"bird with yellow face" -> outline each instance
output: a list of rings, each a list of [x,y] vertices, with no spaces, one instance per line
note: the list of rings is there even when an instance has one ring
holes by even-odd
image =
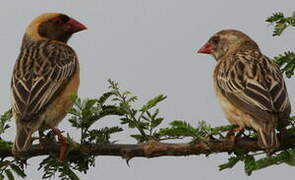
[[[64,154],[66,150],[66,139],[56,127],[59,123],[66,115],[68,110],[73,106],[73,102],[70,98],[70,94],[77,93],[79,85],[79,65],[78,58],[75,51],[66,43],[73,34],[86,29],[84,25],[72,18],[64,14],[58,13],[47,13],[41,15],[32,21],[30,25],[28,26],[24,35],[19,55],[14,66],[11,83],[12,105],[13,115],[16,121],[17,128],[15,141],[13,147],[13,152],[15,153],[28,150],[31,145],[31,139],[32,133],[38,130],[44,130],[50,128],[59,138],[61,142],[60,159],[65,160]]]

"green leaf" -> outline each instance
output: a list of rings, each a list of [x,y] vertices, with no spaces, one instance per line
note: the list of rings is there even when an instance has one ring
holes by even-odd
[[[281,19],[284,18],[284,14],[282,12],[278,12],[276,13],[272,13],[274,14],[266,19],[266,22],[272,23]]]
[[[144,105],[142,107],[140,110],[140,111],[144,112],[152,108],[158,104],[160,102],[166,99],[168,97],[163,95],[159,95],[150,100]]]
[[[230,157],[228,160],[228,162],[223,164],[219,165],[219,169],[220,171],[225,169],[232,168],[235,164],[236,166],[236,162],[237,164],[241,159],[241,157],[237,156],[233,157]]]
[[[85,109],[87,110],[90,109],[99,101],[96,99],[86,99],[84,110]]]
[[[159,114],[160,110],[158,109],[156,109],[154,113],[151,117],[151,119],[155,119],[158,114]],[[147,110],[147,112],[148,112],[148,111]]]
[[[74,108],[71,108],[68,112],[68,113],[76,116],[80,116],[81,115],[81,111],[80,113],[77,109]]]
[[[132,121],[132,120],[127,117],[120,118],[121,122],[119,123],[123,124],[127,124]]]
[[[8,129],[10,127],[7,123],[11,120],[12,116],[12,110],[10,109],[7,111],[3,113],[5,114],[1,115],[0,120],[0,135],[4,133],[6,129]]]
[[[295,149],[291,149],[287,150],[289,156],[288,157],[285,161],[285,163],[286,163],[291,166],[295,166]]]
[[[140,117],[146,121],[150,122],[151,119],[143,115]]]
[[[295,63],[295,53],[293,52],[288,51],[281,54],[277,55],[279,56],[274,57],[275,62],[279,65],[283,73],[285,73],[288,78],[289,78],[294,75]]]
[[[6,169],[5,172],[6,175],[9,180],[14,180],[15,179],[10,169]]]
[[[98,104],[99,103],[102,105],[112,96],[114,95],[114,92],[108,92],[104,93],[98,100]]]
[[[184,121],[174,121],[170,123],[171,127],[169,128],[161,128],[159,132],[160,136],[177,137],[175,138],[186,137],[195,137],[196,135],[196,128],[193,127],[188,123]]]
[[[120,108],[112,105],[103,105],[101,108],[101,110],[95,110],[95,112],[88,112],[87,117],[83,118],[88,120],[83,120],[83,127],[89,128],[92,125],[97,121],[102,119],[103,117],[115,115],[116,116],[120,116],[124,115],[125,112]]]
[[[266,21],[266,22],[270,23],[274,26],[273,35],[274,36],[280,36],[287,27],[291,26],[295,26],[295,16],[285,17],[283,13],[279,12],[278,13],[274,13],[272,16],[267,18]]]
[[[165,118],[158,118],[151,121],[151,127],[152,129],[156,127],[161,124],[164,119]]]
[[[137,122],[135,123],[136,127],[139,127],[141,129],[147,129],[145,130],[149,129],[149,123],[147,122]]]
[[[246,155],[244,161],[244,165],[245,173],[250,176],[252,173],[252,171],[256,169],[255,159],[254,157],[250,155]]]
[[[100,117],[108,116],[110,115],[114,115],[121,116],[125,114],[126,112],[124,111],[119,107],[111,105],[104,105],[103,107],[102,105],[102,110],[99,115],[100,115]]]
[[[130,103],[130,102],[134,102],[138,100],[138,97],[137,96],[133,96],[129,98],[128,98],[127,102]]]
[[[23,169],[22,169],[18,166],[14,164],[11,164],[10,166],[13,171],[19,176],[23,178],[27,177],[26,176],[26,174],[25,174]]]
[[[99,129],[94,129],[88,132],[86,136],[87,137],[89,138],[89,143],[93,143],[92,141],[96,141],[94,143],[99,144],[107,144],[111,143],[110,140],[111,133],[112,134],[117,133],[123,131],[123,129],[117,126],[109,128],[107,127]]]
[[[63,172],[62,175],[64,176],[68,176],[70,180],[81,180],[79,178],[70,168],[66,167],[62,172]]]

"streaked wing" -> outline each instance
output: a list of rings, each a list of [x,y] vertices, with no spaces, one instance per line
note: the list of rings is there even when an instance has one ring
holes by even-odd
[[[235,56],[234,64],[228,67],[231,68],[220,68],[217,74],[217,84],[224,96],[234,105],[262,122],[272,119],[274,114],[287,113],[287,115],[291,108],[285,84],[279,68],[265,56],[261,55],[258,57],[251,56],[247,54],[240,54]]]
[[[67,84],[77,67],[77,58],[73,50],[69,47],[65,45],[49,43],[45,41],[44,44],[32,45],[22,48],[21,53],[15,65],[11,84],[13,100],[13,108],[15,112],[21,116],[24,121],[28,121],[42,111],[50,101],[54,99],[55,95]]]

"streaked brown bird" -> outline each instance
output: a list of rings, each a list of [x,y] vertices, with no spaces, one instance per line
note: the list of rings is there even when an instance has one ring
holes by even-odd
[[[17,132],[13,148],[14,153],[25,151],[30,147],[32,142],[31,137],[32,133],[36,131],[51,128],[58,137],[61,142],[60,159],[65,159],[64,155],[66,148],[66,139],[56,127],[61,120],[66,116],[68,110],[72,107],[73,103],[70,97],[70,93],[77,93],[79,82],[79,65],[77,56],[75,51],[66,43],[73,34],[86,29],[85,26],[74,19],[64,14],[58,13],[47,13],[41,15],[32,21],[30,25],[28,26],[24,35],[19,56],[14,67],[11,84],[13,115],[16,121]]]
[[[198,53],[210,54],[216,59],[217,63],[213,74],[215,89],[217,96],[229,122],[232,124],[238,125],[240,130],[249,127],[255,129],[258,133],[258,144],[261,148],[268,149],[273,149],[279,147],[279,141],[276,132],[279,123],[282,128],[288,123],[291,107],[285,83],[281,72],[278,66],[266,56],[262,54],[257,44],[247,35],[237,30],[222,30],[211,37],[205,45],[199,49]]]

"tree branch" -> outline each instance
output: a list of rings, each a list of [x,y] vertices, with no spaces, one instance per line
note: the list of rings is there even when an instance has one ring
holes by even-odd
[[[164,156],[177,156],[198,155],[203,154],[207,155],[215,153],[230,152],[234,151],[236,149],[241,149],[247,152],[253,152],[263,150],[257,145],[257,141],[255,139],[245,138],[237,138],[234,145],[230,140],[226,139],[222,140],[210,140],[206,143],[188,144],[182,143],[178,144],[160,143],[132,144],[97,144],[78,146],[73,147],[73,148],[69,154],[69,157],[74,157],[78,154],[83,153],[89,154],[97,156],[120,156],[126,159],[130,159],[134,157],[145,157],[150,158]],[[38,145],[34,145],[26,152],[21,154],[29,158],[43,155],[47,155],[50,153],[59,153],[59,148],[58,144],[51,144],[46,146]],[[284,138],[279,149],[278,150],[286,149],[291,147],[295,147],[295,136],[289,136]],[[0,147],[0,153],[2,157],[6,157],[13,156],[10,148],[6,148]]]

